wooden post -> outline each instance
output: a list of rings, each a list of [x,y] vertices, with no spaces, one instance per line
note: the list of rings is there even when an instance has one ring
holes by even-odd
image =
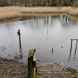
[[[72,47],[73,40],[71,38],[70,48],[70,52],[68,57],[68,61],[69,63],[71,59]]]
[[[76,55],[77,49],[77,39],[76,42],[75,53]]]
[[[73,40],[71,38],[71,42],[70,47],[71,45],[70,50],[70,54],[71,56],[72,48],[72,44]]]
[[[52,49],[52,55],[54,52],[53,47]]]
[[[36,61],[34,61],[34,55],[36,51],[36,49],[31,49],[29,50],[28,61],[28,78],[36,78],[36,70],[35,72],[36,68]]]
[[[19,38],[19,47],[20,57],[18,57],[22,59],[23,58],[22,51],[21,39],[21,35],[20,30],[19,28],[17,33]]]

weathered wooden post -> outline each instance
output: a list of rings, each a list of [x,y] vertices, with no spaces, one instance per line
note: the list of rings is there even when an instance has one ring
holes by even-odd
[[[73,40],[71,38],[71,43],[70,47],[71,45],[70,50],[70,54],[71,56],[72,48],[72,44]]]
[[[73,40],[71,38],[70,48],[70,52],[68,58],[68,63],[71,59],[72,47]]]
[[[52,47],[52,55],[54,53],[54,49]]]
[[[23,58],[22,51],[21,39],[21,33],[19,28],[17,33],[19,37],[19,50],[20,54],[19,58],[22,59]]]
[[[76,55],[77,49],[77,41],[78,43],[77,39],[76,42],[75,53]]]
[[[35,55],[36,49],[34,48],[35,49],[31,49],[29,50],[28,59],[28,78],[36,78],[36,73],[35,69],[36,71],[36,66]]]

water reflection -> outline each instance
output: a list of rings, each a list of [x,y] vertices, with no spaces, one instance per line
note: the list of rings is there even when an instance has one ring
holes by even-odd
[[[78,39],[77,35],[78,33],[78,24],[71,24],[71,21],[69,24],[67,17],[63,20],[61,19],[64,19],[60,17],[58,18],[59,17],[54,17],[50,16],[42,17],[38,16],[40,17],[34,17],[31,19],[23,21],[19,21],[13,22],[8,23],[0,24],[0,44],[1,46],[5,45],[3,49],[0,48],[0,55],[4,57],[14,58],[14,57],[16,54],[19,55],[19,45],[18,41],[17,30],[20,29],[21,33],[21,38],[23,54],[23,62],[26,62],[28,53],[28,50],[31,48],[37,48],[37,58],[39,59],[40,63],[53,63],[57,62],[64,63],[66,66],[68,63],[68,58],[70,62],[69,64],[75,66],[73,65],[78,64],[77,61],[78,55],[77,51],[77,47],[78,46],[74,46],[75,44],[77,42],[72,43],[73,46],[71,46],[70,43],[70,39],[73,38],[71,39],[75,38]],[[70,46],[75,48],[73,50],[72,52],[70,51],[66,51],[70,49]],[[72,53],[73,55],[73,56],[77,56],[76,57],[74,62],[71,58],[72,58]],[[66,25],[63,24],[65,19],[67,19],[67,21]]]

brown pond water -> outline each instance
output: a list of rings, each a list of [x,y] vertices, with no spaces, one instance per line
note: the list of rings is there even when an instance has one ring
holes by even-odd
[[[22,48],[23,56],[24,57],[22,61],[22,62],[27,63],[28,51],[31,48],[36,48],[37,50],[37,59],[39,60],[38,63],[62,63],[66,65],[66,66],[70,66],[69,65],[77,68],[78,66],[78,48],[75,55],[75,46],[76,42],[74,40],[73,43],[72,52],[70,56],[70,46],[71,48],[70,44],[71,40],[70,40],[71,38],[76,39],[74,38],[78,39],[78,24],[70,21],[67,18],[67,20],[57,17],[56,18],[54,17],[48,16],[50,17],[33,17],[32,19],[21,21],[10,22],[4,23],[0,23],[0,56],[5,57],[10,59],[14,58],[15,55],[19,55],[19,50],[18,39],[17,30],[20,29],[21,31]],[[52,53],[52,49],[53,47],[53,51]]]

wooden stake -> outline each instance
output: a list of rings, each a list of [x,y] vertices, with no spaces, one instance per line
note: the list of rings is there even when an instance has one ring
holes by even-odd
[[[22,59],[23,58],[22,51],[21,39],[21,35],[20,30],[19,28],[17,33],[19,37],[19,46],[20,58]]]
[[[72,42],[73,42],[71,38],[71,42],[70,46],[71,45],[70,50],[70,54],[71,56],[72,48]]]
[[[77,39],[76,42],[75,53],[76,55],[77,49]]]

